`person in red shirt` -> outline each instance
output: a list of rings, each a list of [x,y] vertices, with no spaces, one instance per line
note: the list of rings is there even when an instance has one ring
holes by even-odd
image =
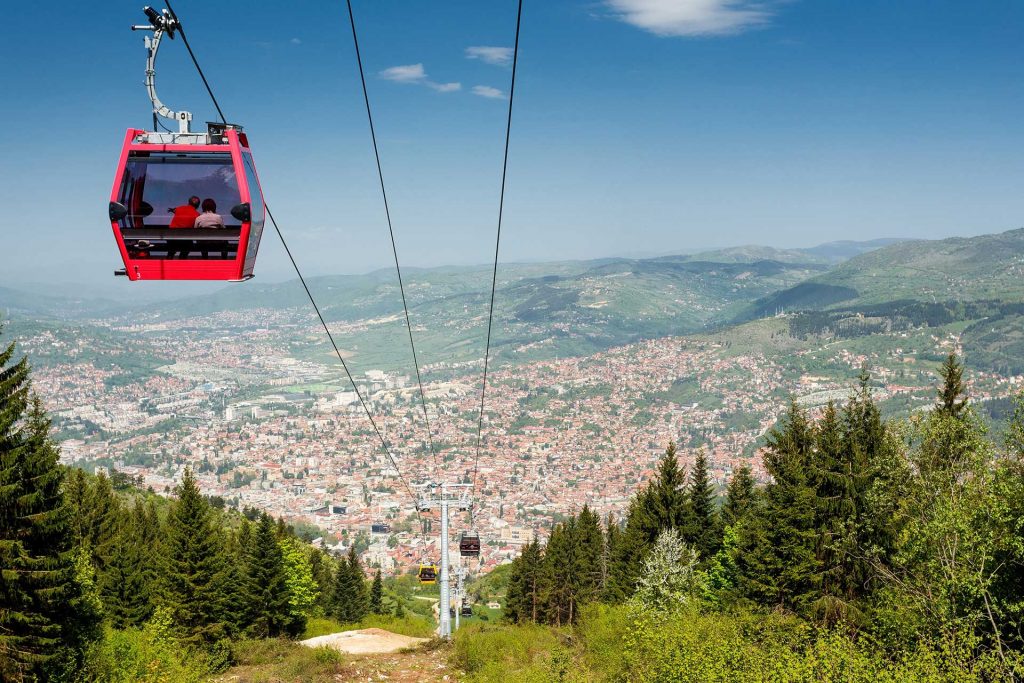
[[[191,196],[186,204],[175,208],[170,223],[168,227],[172,229],[187,228],[192,228],[199,215],[200,198],[196,196]],[[180,258],[187,258],[194,243],[190,240],[168,240],[168,258],[173,259],[176,254],[180,254]]]
[[[200,198],[197,196],[191,196],[186,204],[173,209],[173,216],[169,225],[170,228],[193,228],[196,219],[199,217]]]

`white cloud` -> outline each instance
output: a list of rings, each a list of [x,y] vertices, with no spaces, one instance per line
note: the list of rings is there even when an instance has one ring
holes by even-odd
[[[489,86],[477,85],[472,88],[473,94],[486,98],[499,99],[504,99],[505,97],[504,93],[499,89]]]
[[[380,72],[380,77],[389,80],[406,83],[414,83],[426,80],[426,74],[423,66],[420,62],[419,64],[403,65],[391,67]]]
[[[700,36],[736,34],[763,24],[768,20],[771,14],[764,1],[752,0],[605,0],[606,4],[620,20],[661,36]]]
[[[290,44],[298,45],[302,43],[302,42],[299,38],[295,37],[290,40]]]
[[[484,46],[474,46],[466,48],[465,54],[468,59],[478,59],[492,65],[507,66],[511,64],[513,55],[513,49],[506,47]]]
[[[408,65],[402,65],[391,67],[380,72],[379,76],[384,79],[402,83],[423,85],[441,93],[455,92],[461,89],[461,83],[456,82],[444,83],[435,82],[429,79],[422,63]]]

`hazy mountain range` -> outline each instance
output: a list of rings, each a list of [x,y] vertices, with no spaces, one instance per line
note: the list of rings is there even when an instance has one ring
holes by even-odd
[[[919,321],[939,307],[945,317],[961,315],[964,320],[988,319],[1012,327],[1013,306],[1024,299],[1024,228],[995,235],[929,241],[888,239],[865,242],[834,242],[807,249],[784,250],[761,246],[745,246],[696,254],[639,259],[610,258],[601,260],[500,265],[494,348],[499,356],[526,360],[542,356],[587,354],[640,339],[700,332],[779,312],[820,311],[815,330],[854,313]],[[240,285],[229,285],[208,294],[164,301],[142,300],[130,303],[57,291],[32,292],[0,287],[0,311],[13,318],[83,320],[112,317],[151,321],[186,320],[200,316],[256,310],[293,311],[296,322],[313,322],[310,306],[298,281],[261,284],[258,280]],[[489,266],[403,270],[410,313],[424,357],[457,362],[481,357],[489,292]],[[340,327],[338,343],[374,363],[387,366],[393,354],[396,365],[407,354],[402,336],[401,302],[393,270],[381,270],[365,274],[316,277],[308,281],[328,321]],[[992,310],[963,309],[970,302],[987,304]],[[151,288],[190,287],[176,283],[159,283]],[[932,306],[923,314],[913,304]],[[136,286],[124,282],[126,292]]]

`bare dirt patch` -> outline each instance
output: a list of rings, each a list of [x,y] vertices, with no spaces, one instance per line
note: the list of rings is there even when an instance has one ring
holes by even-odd
[[[392,654],[427,643],[429,639],[400,635],[381,629],[371,628],[341,632],[308,639],[299,643],[312,648],[321,647],[329,647],[350,654]]]

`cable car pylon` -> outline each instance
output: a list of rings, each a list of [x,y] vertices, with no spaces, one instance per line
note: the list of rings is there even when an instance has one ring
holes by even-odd
[[[449,511],[453,505],[457,511],[469,511],[472,506],[468,493],[473,484],[462,483],[428,482],[417,486],[425,491],[418,501],[418,512],[424,512],[436,509],[440,512],[440,594],[439,617],[439,636],[443,639],[449,639],[452,633],[450,607],[451,603],[450,587],[451,583],[451,567],[449,555]]]

